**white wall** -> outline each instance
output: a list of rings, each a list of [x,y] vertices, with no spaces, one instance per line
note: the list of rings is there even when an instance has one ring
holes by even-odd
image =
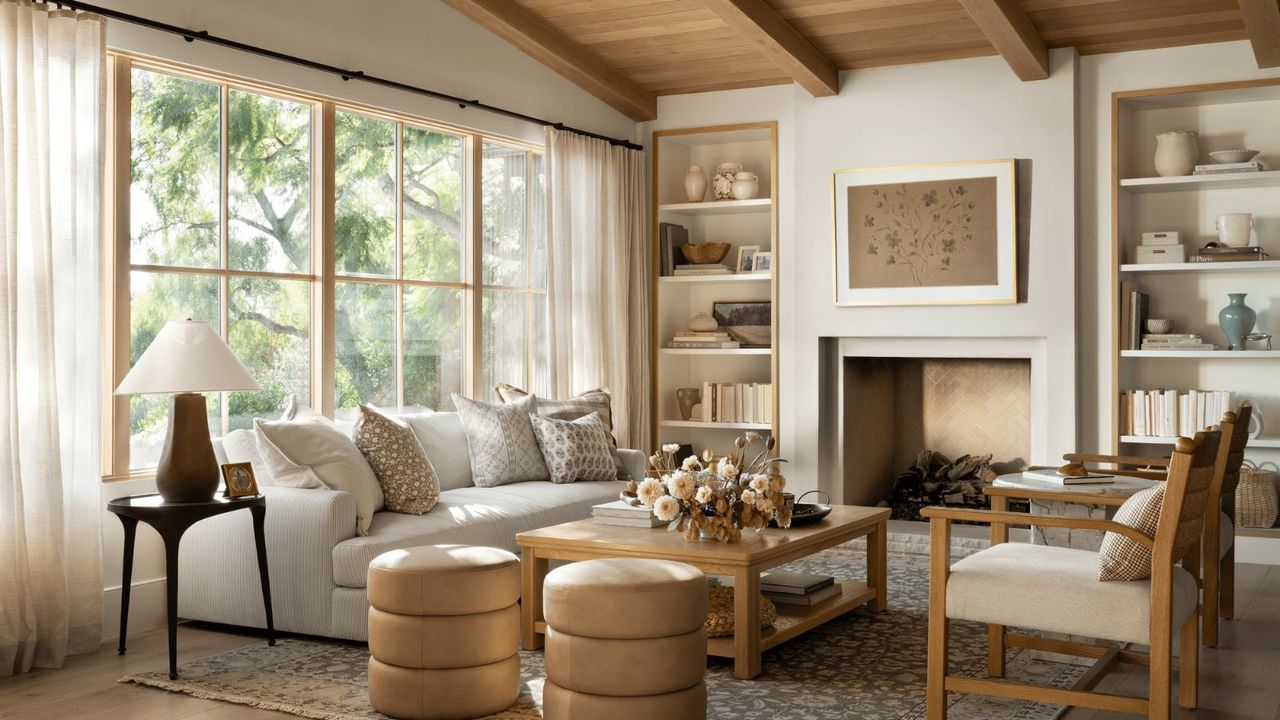
[[[372,3],[337,0],[217,0],[103,0],[103,6],[320,62],[464,97],[615,137],[632,138],[635,123],[437,0],[388,0]],[[359,102],[536,143],[544,141],[541,127],[419,96],[337,77],[246,53],[197,42],[112,20],[107,27],[110,48],[157,57],[322,95]],[[164,554],[158,535],[148,527],[139,524],[131,604],[131,632],[163,626],[165,617]],[[111,638],[117,634],[122,533],[118,519],[103,510],[105,634]],[[155,491],[150,481],[104,483],[102,490],[103,505],[113,497]]]
[[[782,406],[779,414],[784,455],[790,459],[789,480],[800,489],[838,490],[839,479],[820,476],[818,464],[819,343],[823,337],[1006,337],[1045,338],[1051,383],[1048,402],[1054,421],[1047,447],[1052,456],[1075,447],[1075,316],[1072,298],[1075,285],[1075,52],[1055,50],[1050,80],[1021,83],[998,57],[843,72],[842,93],[835,98],[815,99],[797,87],[777,87],[660,98],[658,120],[645,125],[644,142],[653,129],[775,119],[779,121],[780,289]],[[832,298],[831,172],[836,169],[1013,157],[1019,159],[1020,184],[1026,189],[1019,214],[1029,216],[1025,265],[1029,274],[1024,301],[1016,305],[871,308],[836,308]]]

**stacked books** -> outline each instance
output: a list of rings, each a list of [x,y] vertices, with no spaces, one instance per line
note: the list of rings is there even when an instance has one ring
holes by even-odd
[[[702,388],[701,421],[708,422],[747,423],[772,424],[773,420],[772,387],[771,383],[720,383],[704,382]]]
[[[644,506],[634,506],[621,500],[596,505],[592,509],[593,523],[603,525],[646,528],[658,527],[665,524],[653,514],[652,508]]]
[[[697,349],[740,349],[740,343],[733,340],[729,333],[720,331],[703,332],[693,331],[676,332],[668,346],[670,348]]]
[[[760,589],[762,594],[778,605],[812,606],[842,593],[842,586],[835,583],[834,577],[803,573],[785,572],[767,572],[760,577]]]
[[[687,243],[689,235],[687,228],[678,224],[662,222],[659,228],[660,256],[660,275],[669,276],[673,275],[676,267],[684,259],[681,247]]]
[[[1105,484],[1114,482],[1114,476],[1105,474],[1091,472],[1084,475],[1066,475],[1057,470],[1047,469],[1045,470],[1032,470],[1024,471],[1021,475],[1025,478],[1050,482],[1062,485]]]
[[[1192,437],[1200,430],[1219,423],[1224,413],[1233,408],[1234,393],[1229,391],[1190,390],[1182,393],[1175,390],[1158,389],[1126,391],[1121,395],[1121,434],[1148,437],[1173,437],[1178,435]]]
[[[1216,346],[1210,343],[1206,343],[1201,335],[1196,333],[1167,333],[1155,334],[1142,334],[1141,350],[1165,351],[1194,350],[1217,350]]]
[[[708,264],[684,264],[676,265],[673,274],[676,276],[696,276],[719,275],[733,274],[734,269],[722,263],[712,263]]]
[[[1250,162],[1228,163],[1218,163],[1199,165],[1195,166],[1192,175],[1211,175],[1241,173],[1258,172],[1262,171],[1266,168],[1258,161],[1248,161]]]
[[[1252,261],[1262,261],[1268,259],[1268,254],[1264,252],[1262,248],[1257,246],[1239,247],[1215,246],[1201,248],[1196,254],[1190,257],[1190,262],[1229,262]]]
[[[1147,294],[1133,289],[1132,283],[1124,280],[1121,284],[1120,344],[1122,350],[1135,350],[1140,348],[1142,338],[1141,333],[1148,315],[1149,298]]]

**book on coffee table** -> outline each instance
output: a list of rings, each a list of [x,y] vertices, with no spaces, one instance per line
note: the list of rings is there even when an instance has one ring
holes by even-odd
[[[592,506],[593,521],[597,524],[630,527],[657,527],[665,523],[654,515],[650,507],[633,505],[621,500]]]
[[[763,573],[760,578],[760,589],[762,593],[774,593],[792,595],[806,595],[834,584],[834,577],[830,576],[790,572],[775,572]]]
[[[667,524],[651,513],[646,517],[637,517],[633,518],[602,515],[597,515],[593,516],[593,522],[598,525],[604,525],[626,527],[653,528],[660,527]]]
[[[1021,473],[1024,478],[1039,480],[1065,485],[1098,484],[1114,483],[1114,476],[1100,473],[1089,473],[1083,476],[1071,476],[1065,475],[1055,470],[1032,470]]]
[[[762,594],[778,605],[805,606],[812,606],[843,593],[843,587],[839,584],[833,584],[804,595],[796,595],[784,593],[766,592]]]

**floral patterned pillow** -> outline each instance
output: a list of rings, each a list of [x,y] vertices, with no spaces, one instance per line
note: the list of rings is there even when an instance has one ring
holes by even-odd
[[[575,420],[562,420],[534,415],[529,416],[539,446],[553,483],[569,483],[577,481],[615,481],[618,475],[614,459],[614,450],[610,432],[598,413],[593,412]]]
[[[359,414],[352,431],[352,439],[366,459],[383,491],[386,509],[395,512],[418,515],[424,514],[432,509],[439,500],[439,482],[435,471],[411,429],[365,405],[360,405]]]

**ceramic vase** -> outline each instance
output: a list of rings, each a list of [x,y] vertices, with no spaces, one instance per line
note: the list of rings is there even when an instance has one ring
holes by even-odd
[[[691,165],[687,172],[684,183],[685,192],[688,202],[702,202],[706,192],[707,182],[707,177],[700,165]]]
[[[712,180],[712,188],[714,200],[722,200],[733,199],[733,186],[736,175],[743,170],[739,163],[726,162],[718,165]]]
[[[692,420],[694,407],[701,403],[701,390],[698,388],[679,388],[676,392],[680,412],[682,420],[687,421]]]
[[[1220,243],[1229,247],[1245,247],[1250,244],[1254,222],[1252,213],[1225,213],[1217,216],[1215,223]]]
[[[1156,173],[1161,176],[1183,176],[1191,174],[1198,158],[1198,135],[1195,131],[1181,130],[1159,133],[1156,137],[1156,148],[1154,162]]]
[[[745,200],[754,199],[758,193],[758,178],[754,173],[746,172],[737,172],[732,185],[732,194],[735,200]]]
[[[1232,293],[1228,295],[1230,303],[1219,312],[1219,323],[1231,350],[1244,350],[1244,336],[1252,332],[1256,322],[1256,312],[1245,304],[1246,293]]]

